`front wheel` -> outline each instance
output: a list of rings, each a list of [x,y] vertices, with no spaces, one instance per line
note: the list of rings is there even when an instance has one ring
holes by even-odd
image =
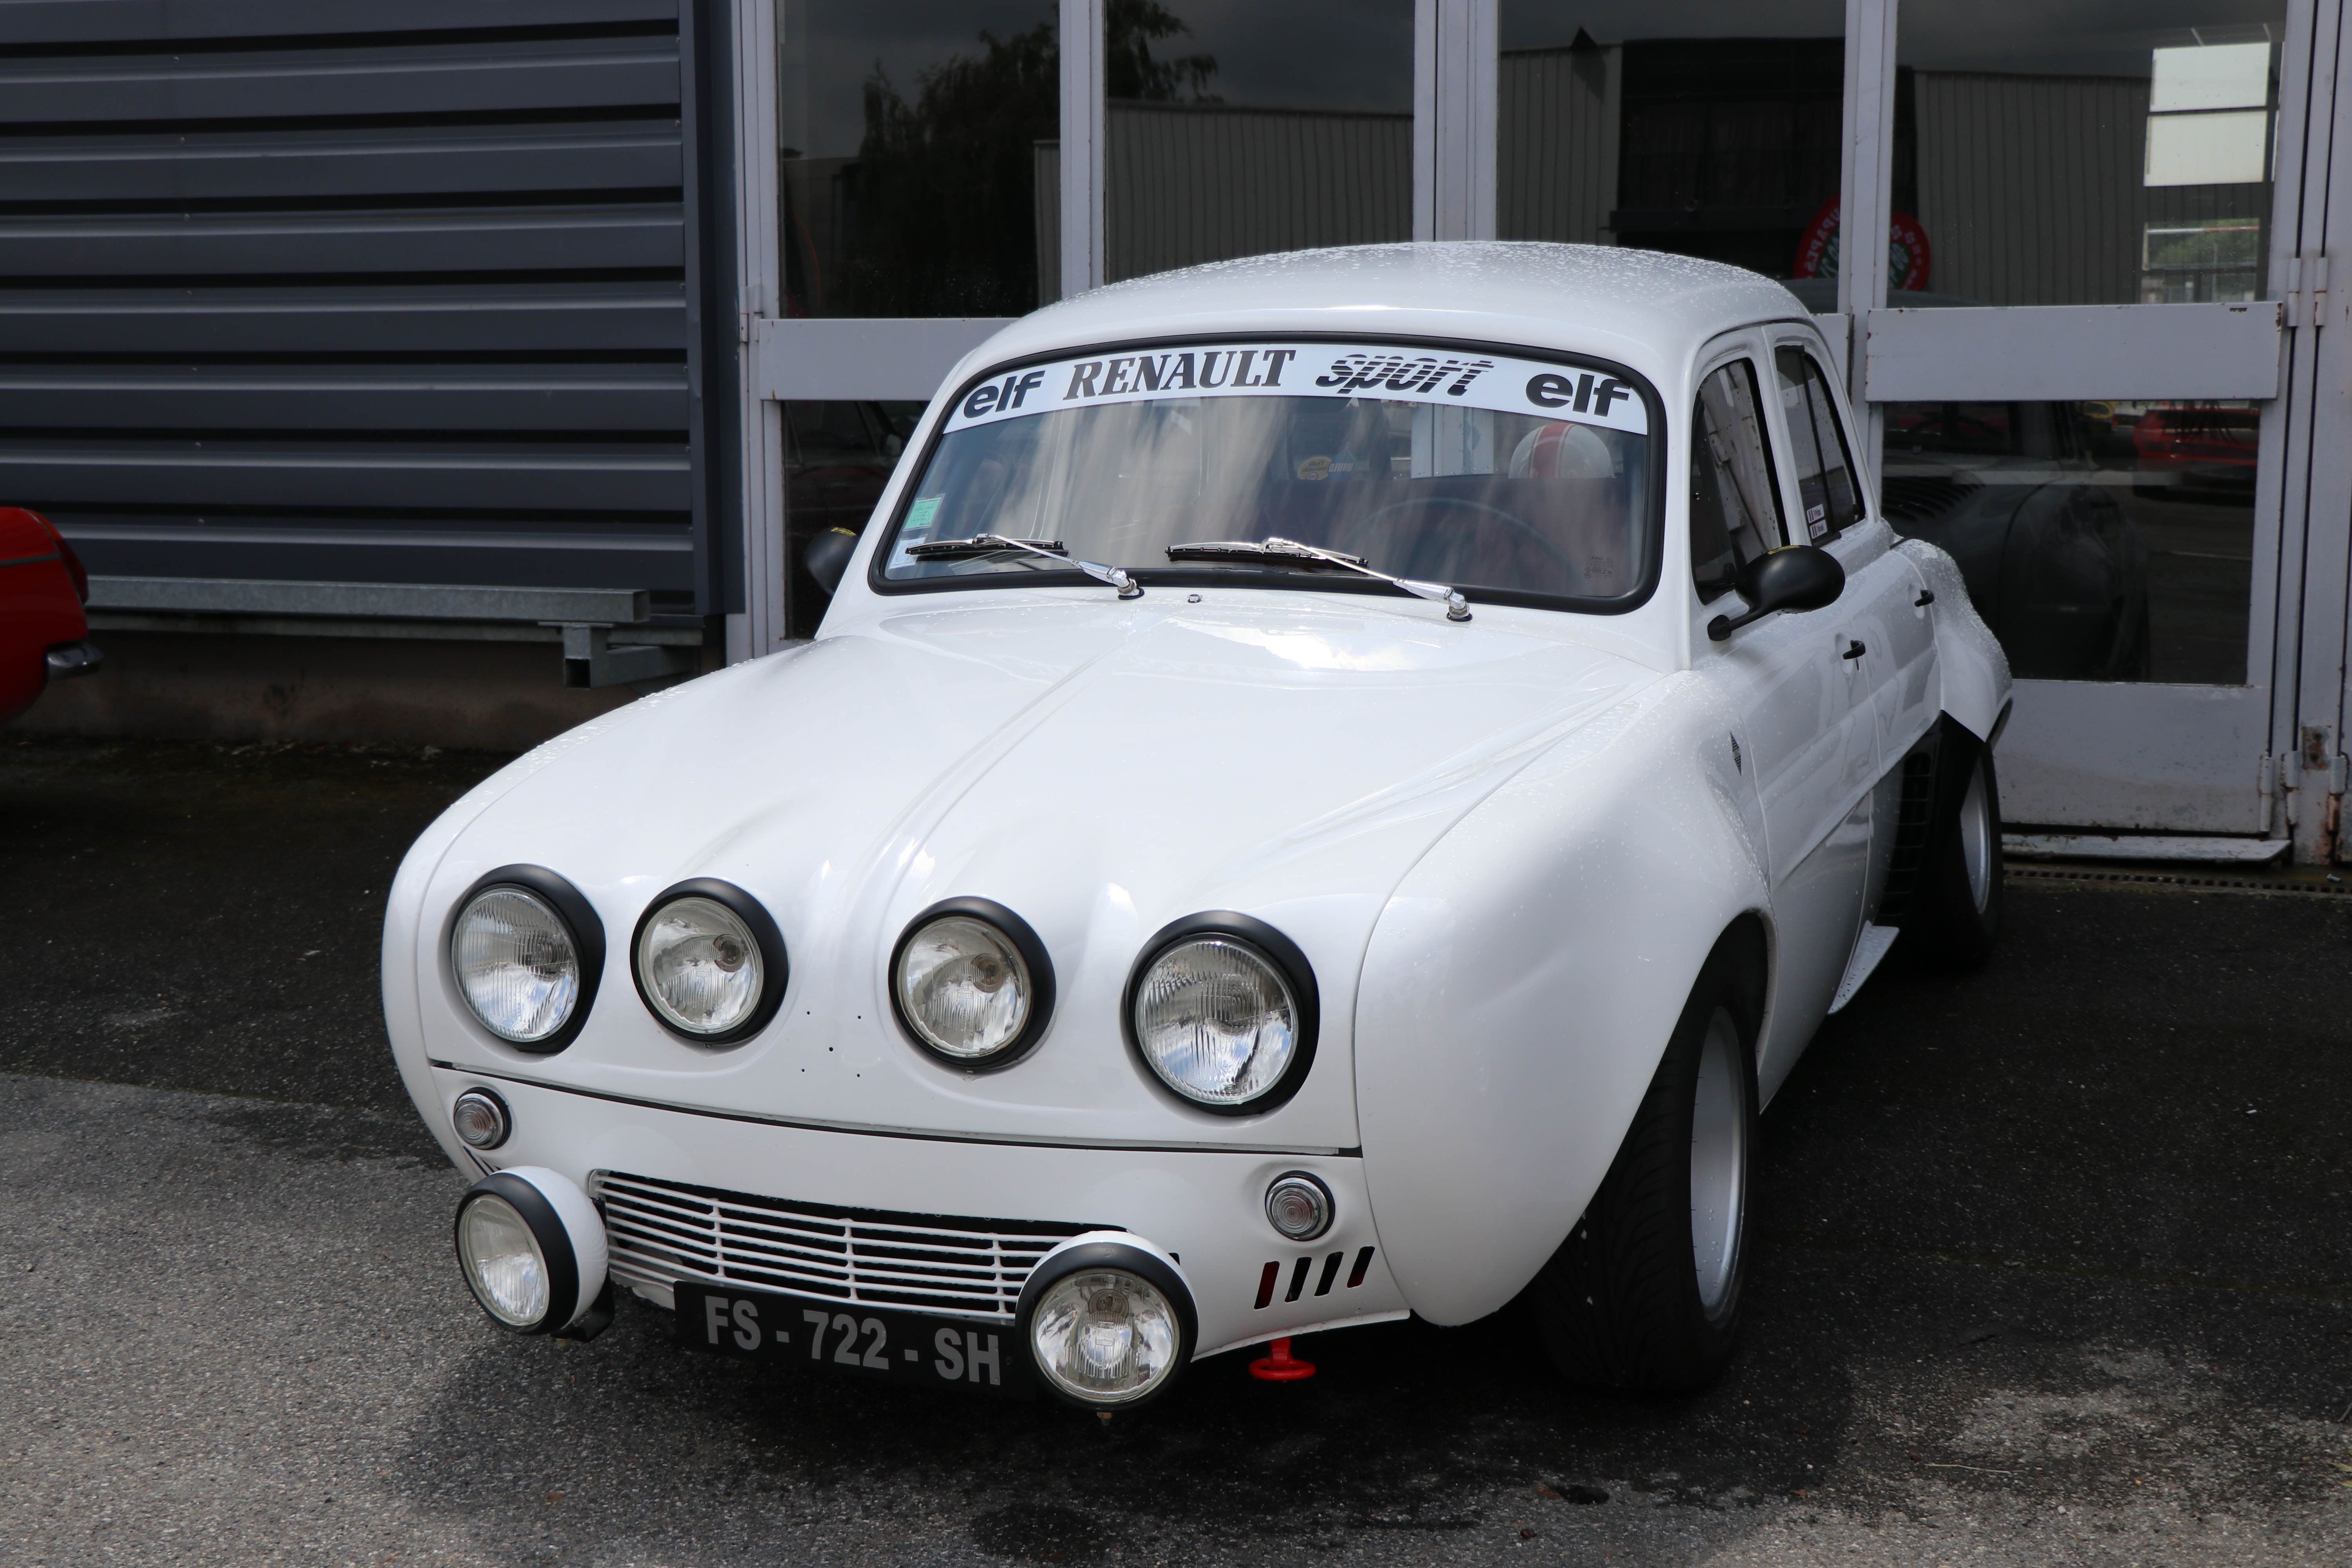
[[[1738,984],[1729,956],[1718,952],[1700,977],[1610,1171],[1575,1228],[1538,1276],[1530,1290],[1541,1341],[1555,1367],[1570,1382],[1586,1386],[1661,1393],[1696,1391],[1715,1382],[1730,1357],[1739,1326],[1746,1266],[1746,1223],[1757,1121],[1753,1001]]]

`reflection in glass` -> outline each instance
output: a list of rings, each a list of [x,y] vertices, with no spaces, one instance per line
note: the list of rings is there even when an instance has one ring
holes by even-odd
[[[1784,543],[1780,498],[1762,421],[1753,364],[1744,358],[1717,369],[1703,381],[1695,408],[1690,518],[1694,582],[1703,603],[1710,603],[1735,587],[1739,568]]]
[[[2245,680],[2258,412],[2252,404],[2101,402],[1958,402],[1885,405],[1883,508],[1898,531],[1936,543],[1957,559],[1976,607],[1998,636],[2018,678],[2233,685]]]
[[[794,638],[813,636],[830,598],[802,563],[809,543],[821,534],[835,529],[856,535],[863,531],[892,468],[925,405],[918,402],[790,402],[783,405],[788,565],[788,628]]]
[[[1105,277],[1111,281],[1223,258],[1314,247],[1409,239],[1412,232],[1412,116],[1413,15],[1412,0],[1295,0],[1275,6],[1246,0],[1177,0],[1172,5],[1111,0],[1106,15]]]
[[[1534,416],[1367,396],[1172,396],[1025,416],[950,432],[933,452],[887,556],[885,577],[894,581],[983,578],[992,585],[1056,567],[1022,552],[928,562],[910,553],[914,545],[991,535],[1055,542],[1075,557],[1126,566],[1146,582],[1169,569],[1170,544],[1277,538],[1359,556],[1379,571],[1460,586],[1608,605],[1646,594],[1657,554],[1645,434]],[[1287,585],[1348,588],[1361,583],[1344,572],[1244,560],[1187,565],[1244,583],[1278,578]]]
[[[1898,208],[1907,185],[1936,265],[1932,290],[1978,304],[2170,303],[2261,299],[2276,129],[2278,52],[2285,0],[2074,0],[2031,5],[1968,0],[1906,0],[1899,12],[1895,164]]]
[[[1059,62],[1054,0],[778,0],[780,169],[784,314],[796,317],[1021,315],[1041,303],[1038,256],[1059,201],[1050,154],[1058,126]]]
[[[1630,246],[1724,260],[1775,277],[1833,277],[1843,108],[1843,7],[1841,0],[1804,0],[1766,7],[1724,0],[1559,4],[1555,0],[1502,0],[1498,103],[1497,221],[1500,237]]]
[[[1791,449],[1793,478],[1799,489],[1801,542],[1821,545],[1860,521],[1864,511],[1853,477],[1851,448],[1830,392],[1827,375],[1816,360],[1802,349],[1784,346],[1776,353],[1777,379]]]

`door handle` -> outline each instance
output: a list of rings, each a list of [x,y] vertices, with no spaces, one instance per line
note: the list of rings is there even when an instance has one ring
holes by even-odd
[[[1850,641],[1847,647],[1841,654],[1841,658],[1849,660],[1857,659],[1864,656],[1866,649],[1865,645],[1859,641]]]
[[[1914,608],[1923,608],[1935,603],[1935,596],[1932,592],[1923,590],[1915,603]]]

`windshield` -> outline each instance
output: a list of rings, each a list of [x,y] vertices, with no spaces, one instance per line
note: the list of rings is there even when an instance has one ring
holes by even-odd
[[[1640,602],[1654,576],[1658,531],[1652,477],[1653,400],[1626,373],[1586,363],[1528,361],[1400,344],[1261,343],[1081,356],[997,375],[968,391],[950,414],[880,554],[877,587],[974,584],[1068,570],[1026,551],[919,558],[914,547],[991,535],[1030,542],[1133,573],[1138,580],[1297,582],[1312,571],[1318,588],[1370,584],[1310,563],[1254,559],[1171,563],[1170,545],[1278,538],[1355,556],[1381,573],[1450,584],[1481,597],[1611,611]]]

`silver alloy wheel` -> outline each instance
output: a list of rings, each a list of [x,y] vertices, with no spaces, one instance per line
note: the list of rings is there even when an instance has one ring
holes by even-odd
[[[1701,1304],[1710,1314],[1722,1305],[1736,1277],[1747,1196],[1748,1119],[1746,1113],[1746,1080],[1739,1029],[1727,1007],[1716,1008],[1700,1049],[1693,1109],[1690,1177],[1692,1244],[1696,1283]]]
[[[1984,761],[1980,757],[1972,767],[1969,785],[1960,805],[1958,824],[1962,855],[1973,906],[1980,914],[1988,908],[1991,889],[1991,820],[1988,807]]]

